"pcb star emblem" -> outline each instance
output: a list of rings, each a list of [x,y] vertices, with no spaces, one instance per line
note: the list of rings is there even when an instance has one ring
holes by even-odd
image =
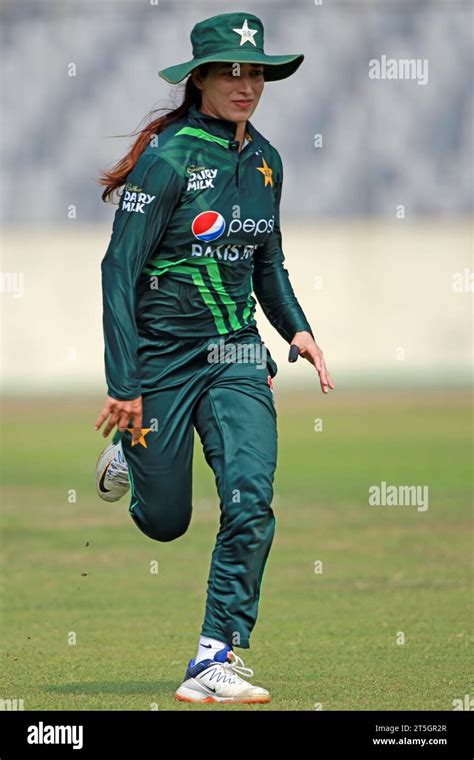
[[[258,31],[258,29],[253,30],[248,28],[248,22],[245,18],[242,28],[234,28],[233,31],[241,35],[240,46],[244,44],[248,41],[256,47],[256,43],[253,37]]]
[[[145,437],[151,430],[151,428],[145,429],[141,428],[141,436],[138,440],[134,441],[132,436],[132,447],[138,443],[144,447],[147,448],[147,444],[145,438]],[[133,428],[127,428],[127,431],[131,433],[133,437]]]
[[[257,170],[263,174],[265,181],[264,187],[266,187],[268,183],[273,188],[272,170],[267,164],[263,156],[262,157],[263,167],[257,167]]]

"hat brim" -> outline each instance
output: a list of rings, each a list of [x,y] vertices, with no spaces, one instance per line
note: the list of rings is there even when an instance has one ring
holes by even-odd
[[[268,55],[250,50],[237,49],[211,55],[166,68],[158,72],[159,76],[171,84],[178,84],[194,69],[203,64],[212,62],[245,63],[255,63],[264,65],[264,81],[276,81],[289,77],[294,73],[304,60],[304,54],[288,55]]]

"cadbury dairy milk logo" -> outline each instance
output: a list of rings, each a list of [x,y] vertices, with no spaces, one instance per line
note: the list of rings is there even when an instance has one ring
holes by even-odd
[[[187,171],[188,175],[188,181],[186,191],[191,191],[202,190],[215,187],[213,181],[215,179],[218,171],[217,169],[208,169],[204,167],[197,168],[193,172],[189,166]]]
[[[151,203],[156,197],[155,195],[151,195],[140,190],[141,191],[127,189],[126,185],[122,199],[122,203],[121,207],[124,211],[140,213],[145,213],[145,206]]]

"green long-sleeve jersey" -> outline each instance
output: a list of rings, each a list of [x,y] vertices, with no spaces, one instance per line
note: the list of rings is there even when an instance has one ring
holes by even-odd
[[[127,177],[114,220],[110,242],[101,264],[106,377],[109,395],[120,400],[136,398],[142,392],[136,351],[140,335],[155,336],[161,340],[214,338],[235,332],[255,322],[256,296],[266,317],[288,343],[297,331],[313,332],[294,293],[284,262],[279,216],[283,171],[280,153],[247,121],[245,146],[239,153],[235,122],[205,115],[192,105],[185,117],[172,124],[153,138]]]

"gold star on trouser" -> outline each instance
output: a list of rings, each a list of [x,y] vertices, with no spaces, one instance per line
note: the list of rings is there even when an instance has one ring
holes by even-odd
[[[143,447],[147,448],[147,444],[145,438],[145,437],[151,430],[151,428],[145,429],[141,428],[141,437],[137,440],[133,440],[132,436],[132,447],[138,443],[142,445]],[[127,428],[127,431],[131,433],[132,435],[133,436],[133,428]]]
[[[265,187],[269,184],[273,187],[272,173],[272,169],[268,166],[265,160],[262,155],[262,157],[263,167],[257,167],[258,171],[262,172],[263,175],[265,179]]]

